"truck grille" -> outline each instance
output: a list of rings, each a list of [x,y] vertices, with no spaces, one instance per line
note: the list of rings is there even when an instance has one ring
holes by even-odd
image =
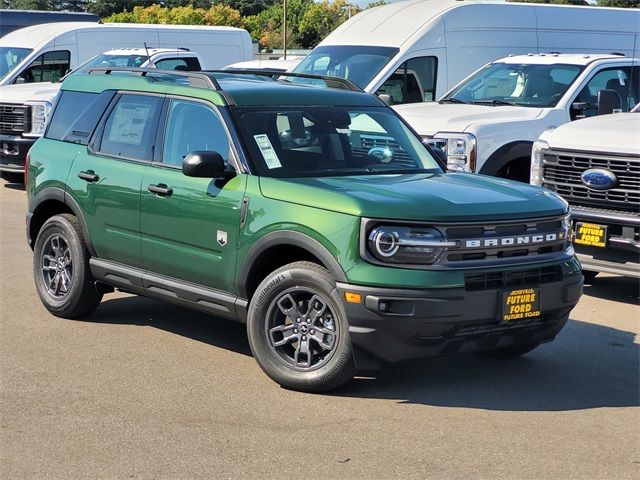
[[[20,134],[31,129],[30,124],[30,108],[26,106],[17,104],[0,104],[0,134],[6,134],[11,135]]]
[[[640,200],[640,158],[629,156],[612,156],[593,153],[552,151],[544,152],[543,161],[542,181],[544,187],[554,191],[565,198],[570,204],[591,207],[599,207],[617,211],[637,211]],[[618,179],[618,185],[608,190],[599,191],[590,189],[582,183],[581,176],[584,171],[593,168],[601,168],[606,169],[614,173]]]

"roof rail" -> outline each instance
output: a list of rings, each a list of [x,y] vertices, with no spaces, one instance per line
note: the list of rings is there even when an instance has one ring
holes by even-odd
[[[190,86],[209,88],[216,90],[222,90],[219,84],[213,77],[200,72],[165,70],[154,68],[138,68],[116,67],[97,67],[89,70],[87,74],[104,74],[108,75],[114,72],[123,72],[141,76],[148,76],[152,78],[159,75],[166,76],[173,76],[183,78],[187,78]]]
[[[346,79],[339,77],[301,73],[285,72],[276,70],[246,69],[230,69],[228,70],[208,70],[202,71],[208,73],[252,75],[265,76],[273,78],[291,77],[323,80],[329,88],[333,88],[361,92],[363,90],[350,81]]]

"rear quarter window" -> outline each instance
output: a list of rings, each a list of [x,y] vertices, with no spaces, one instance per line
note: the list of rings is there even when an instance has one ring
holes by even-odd
[[[87,145],[91,136],[111,99],[115,96],[115,91],[106,91],[99,94],[95,93],[70,91],[62,91],[45,134],[45,138],[80,144]]]

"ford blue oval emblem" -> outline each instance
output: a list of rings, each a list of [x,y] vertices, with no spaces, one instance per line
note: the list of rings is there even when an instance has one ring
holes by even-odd
[[[607,190],[617,186],[618,180],[615,174],[609,170],[605,169],[588,169],[581,174],[582,183],[592,190]]]

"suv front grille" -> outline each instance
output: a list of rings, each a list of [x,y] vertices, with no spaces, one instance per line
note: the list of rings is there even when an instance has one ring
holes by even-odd
[[[465,289],[468,291],[473,291],[493,289],[512,288],[523,286],[534,285],[556,282],[562,280],[562,268],[558,265],[544,267],[501,272],[479,273],[473,273],[465,274]]]
[[[563,217],[549,219],[525,220],[494,224],[458,226],[437,226],[449,241],[456,241],[459,246],[448,248],[446,262],[453,266],[457,262],[482,261],[499,261],[517,257],[527,257],[558,252],[565,249],[567,240],[567,230],[563,223]]]
[[[0,134],[6,134],[13,135],[22,133],[30,130],[30,110],[27,106],[16,104],[0,104]]]
[[[544,187],[554,191],[565,198],[570,204],[582,206],[602,207],[617,211],[637,211],[640,200],[640,158],[629,156],[614,156],[591,153],[579,153],[555,151],[550,150],[544,153],[543,160],[542,182]],[[606,169],[614,173],[618,179],[618,185],[611,189],[602,191],[590,189],[582,183],[581,176],[584,171],[593,168],[601,168]]]

